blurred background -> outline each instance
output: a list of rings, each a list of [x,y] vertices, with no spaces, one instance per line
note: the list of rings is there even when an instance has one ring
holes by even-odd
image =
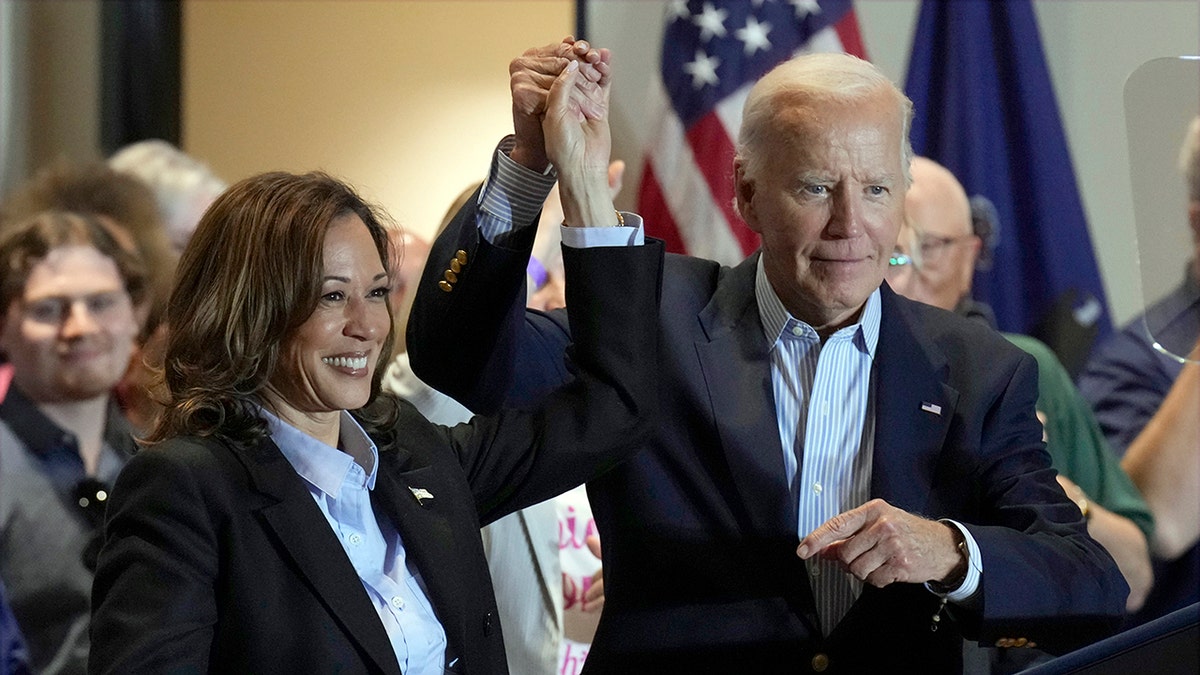
[[[97,159],[140,137],[164,137],[205,162],[229,182],[260,171],[324,169],[351,182],[413,232],[429,237],[458,192],[484,175],[495,141],[511,129],[507,63],[525,48],[557,40],[581,27],[594,43],[612,48],[618,75],[613,88],[615,155],[629,163],[619,206],[634,208],[645,146],[655,127],[646,103],[657,76],[665,0],[405,0],[383,1],[187,0],[168,2],[77,0],[0,0],[0,196],[53,159]],[[1200,52],[1200,4],[1193,0],[1034,0],[1033,5],[1112,319],[1121,324],[1143,308],[1143,293],[1130,254],[1136,244],[1122,93],[1127,77],[1148,59]],[[905,82],[919,0],[855,0],[854,5],[868,57],[901,85]],[[1177,261],[1164,261],[1162,290],[1175,286],[1189,251],[1186,229],[1180,226]],[[1163,186],[1182,195],[1181,180]]]

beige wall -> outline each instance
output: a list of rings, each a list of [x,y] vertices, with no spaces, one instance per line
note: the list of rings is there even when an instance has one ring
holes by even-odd
[[[512,128],[507,69],[509,61],[529,47],[555,41],[574,30],[574,0],[478,1],[282,1],[222,2],[186,0],[183,19],[183,146],[231,181],[262,171],[322,169],[347,180],[387,209],[398,222],[418,233],[431,234],[451,202],[465,186],[484,177],[494,144]]]

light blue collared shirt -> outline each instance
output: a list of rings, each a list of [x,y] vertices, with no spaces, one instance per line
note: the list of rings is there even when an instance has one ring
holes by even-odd
[[[857,322],[834,332],[823,345],[814,327],[789,315],[768,281],[761,256],[756,271],[755,294],[771,361],[771,376],[786,477],[797,512],[797,536],[801,539],[834,516],[862,505],[869,500],[875,417],[870,374],[879,336],[880,300],[878,289],[869,296]],[[824,634],[828,636],[861,592],[862,582],[840,569],[836,562],[816,556],[805,561]]]
[[[263,409],[271,437],[291,465],[302,478],[359,576],[388,635],[402,672],[414,675],[442,675],[445,665],[446,635],[430,604],[419,571],[406,560],[406,552],[400,536],[387,516],[374,511],[369,494],[375,487],[379,459],[376,446],[349,413],[342,411],[338,448],[332,447],[306,434]]]
[[[771,376],[786,477],[797,508],[797,535],[801,539],[832,517],[869,501],[874,444],[875,402],[871,372],[879,337],[881,314],[880,290],[874,291],[867,299],[857,323],[838,330],[822,344],[814,327],[789,315],[768,281],[760,256],[756,273],[755,295],[771,360]],[[861,592],[862,582],[818,556],[806,561],[824,632],[827,636]],[[962,532],[968,547],[968,573],[961,586],[945,596],[951,602],[962,602],[975,594],[982,572],[982,560],[973,537],[960,523],[946,520]]]

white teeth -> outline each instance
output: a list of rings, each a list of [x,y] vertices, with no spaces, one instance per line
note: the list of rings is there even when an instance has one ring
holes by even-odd
[[[327,364],[337,367],[342,367],[354,369],[362,369],[366,367],[368,361],[366,356],[360,357],[323,357],[322,361]]]

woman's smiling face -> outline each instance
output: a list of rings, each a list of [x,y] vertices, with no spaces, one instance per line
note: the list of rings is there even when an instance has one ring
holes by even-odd
[[[295,423],[295,415],[312,415],[360,408],[370,400],[373,375],[392,324],[388,308],[389,278],[370,232],[359,216],[351,214],[335,219],[330,225],[324,242],[321,296],[312,314],[284,343],[278,366],[270,381],[265,403],[279,416]]]

